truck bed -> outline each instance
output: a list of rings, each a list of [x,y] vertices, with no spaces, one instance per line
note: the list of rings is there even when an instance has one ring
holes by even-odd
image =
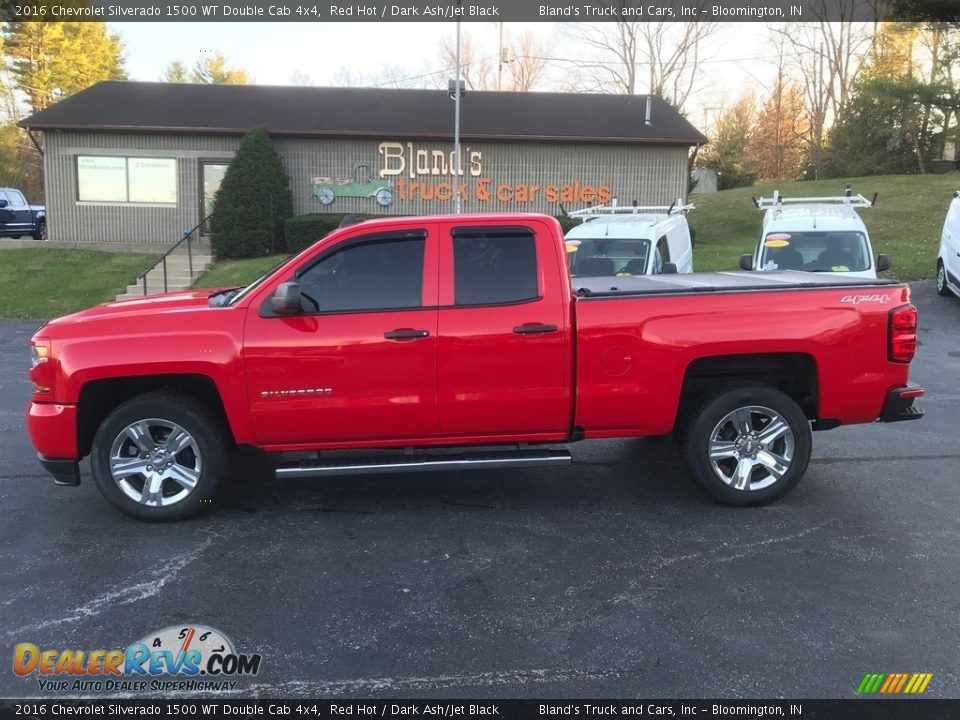
[[[900,284],[895,280],[851,277],[839,277],[833,273],[815,273],[791,270],[763,272],[734,271],[728,272],[707,272],[683,274],[668,274],[649,276],[603,277],[573,278],[573,289],[580,298],[631,296],[693,294],[719,292],[743,292],[806,289],[831,289],[846,288],[857,289]]]

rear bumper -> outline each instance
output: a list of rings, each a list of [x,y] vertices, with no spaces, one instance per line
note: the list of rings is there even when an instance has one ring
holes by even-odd
[[[69,486],[79,486],[81,481],[79,467],[79,462],[75,459],[63,459],[49,458],[38,453],[38,458],[41,464],[53,477],[55,484]]]
[[[896,422],[920,419],[925,413],[919,408],[914,406],[914,401],[925,393],[924,389],[918,386],[907,385],[909,386],[892,389],[888,394],[879,419],[880,422]]]

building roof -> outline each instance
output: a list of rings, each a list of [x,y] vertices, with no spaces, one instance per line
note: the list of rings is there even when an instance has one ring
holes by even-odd
[[[304,87],[123,82],[101,82],[23,120],[21,126],[34,130],[70,130],[136,132],[240,134],[261,125],[272,135],[358,137],[452,138],[454,105],[445,90]],[[647,95],[634,95],[468,91],[461,101],[461,137],[465,140],[516,140],[687,145],[703,144],[707,139],[673,107],[659,97],[651,96],[651,124],[645,124]]]

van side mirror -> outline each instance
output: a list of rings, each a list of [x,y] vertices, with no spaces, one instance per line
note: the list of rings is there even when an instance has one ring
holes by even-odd
[[[665,262],[662,267],[661,274],[678,274],[678,269],[676,264],[672,262]]]
[[[887,254],[879,254],[877,257],[876,268],[878,272],[881,272],[890,269],[892,265],[891,257]]]
[[[740,256],[739,262],[739,266],[742,270],[753,271],[753,258],[751,254],[744,254]]]
[[[272,311],[278,315],[290,315],[300,313],[302,310],[300,285],[296,282],[286,282],[279,285],[270,299],[270,306]]]

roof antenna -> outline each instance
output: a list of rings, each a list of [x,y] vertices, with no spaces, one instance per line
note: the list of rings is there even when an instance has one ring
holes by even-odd
[[[651,118],[652,100],[652,96],[648,94],[646,99],[645,120],[645,125],[648,126],[652,125]]]
[[[673,209],[677,202],[675,199],[670,205],[668,208],[667,213],[666,213],[668,216],[671,215]]]

